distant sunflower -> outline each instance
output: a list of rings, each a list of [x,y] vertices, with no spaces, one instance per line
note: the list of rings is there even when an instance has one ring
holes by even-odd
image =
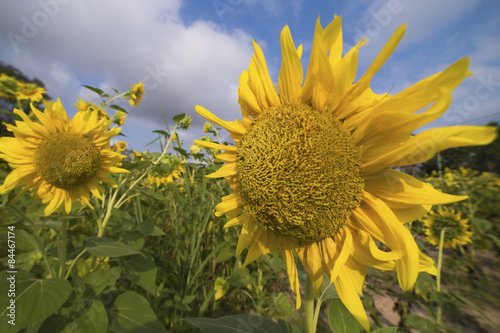
[[[307,74],[304,81],[301,61],[302,47],[295,48],[288,26],[281,33],[282,62],[276,89],[269,75],[262,49],[253,41],[254,52],[248,71],[244,71],[240,77],[238,94],[243,120],[223,121],[199,105],[195,110],[207,120],[228,130],[237,145],[228,146],[211,142],[194,140],[200,146],[223,150],[217,157],[227,163],[209,177],[225,177],[234,192],[223,198],[216,208],[216,216],[227,215],[229,220],[225,227],[242,226],[236,251],[238,255],[249,246],[245,266],[269,252],[283,253],[291,286],[297,297],[297,309],[301,303],[295,254],[303,264],[312,282],[315,295],[319,296],[325,272],[335,286],[341,300],[365,329],[369,331],[369,323],[359,297],[368,267],[396,271],[400,285],[405,291],[412,288],[420,271],[436,274],[433,260],[419,251],[412,235],[404,224],[425,215],[432,205],[458,201],[467,198],[440,193],[429,184],[390,168],[424,162],[442,150],[453,147],[487,144],[495,138],[496,127],[462,126],[432,129],[412,135],[415,130],[442,115],[451,103],[451,92],[468,74],[468,58],[461,59],[444,71],[427,78],[395,95],[373,93],[369,82],[393,51],[404,34],[405,25],[397,30],[361,78],[355,83],[358,50],[365,42],[361,41],[343,56],[341,18],[337,16],[324,30],[317,21]],[[385,252],[377,248],[374,238],[391,249]],[[418,111],[430,105],[424,112]]]
[[[149,172],[146,178],[146,183],[150,185],[155,185],[158,187],[164,186],[169,183],[173,183],[180,178],[185,171],[184,162],[172,156],[168,156],[162,160],[151,170]]]
[[[35,84],[26,83],[22,82],[19,82],[19,86],[20,90],[16,92],[16,96],[21,100],[29,100],[34,102],[38,102],[42,100],[43,98],[43,94],[47,92],[44,88],[36,86]]]
[[[137,107],[143,100],[145,92],[144,85],[141,81],[140,83],[134,85],[130,90],[130,101],[129,101],[132,106]]]
[[[441,231],[445,228],[443,248],[456,248],[457,244],[466,245],[472,243],[471,238],[473,234],[469,230],[468,219],[463,219],[460,212],[457,213],[453,210],[450,211],[445,207],[430,212],[427,216],[422,219],[425,225],[426,237],[427,242],[432,245],[438,246],[440,242]]]
[[[49,215],[63,204],[66,213],[70,212],[71,206],[79,200],[86,206],[92,207],[89,201],[89,192],[102,199],[101,193],[103,190],[99,184],[102,181],[110,185],[116,185],[113,181],[107,178],[106,174],[125,173],[129,171],[116,167],[124,156],[111,150],[109,140],[120,132],[120,128],[108,129],[112,122],[110,119],[98,119],[98,111],[77,112],[71,121],[68,116],[59,99],[55,102],[45,102],[45,109],[43,113],[31,105],[31,109],[40,122],[35,122],[29,119],[23,111],[15,109],[13,110],[23,121],[16,121],[16,125],[7,124],[7,129],[14,133],[14,137],[0,137],[0,158],[5,159],[14,170],[6,178],[4,183],[0,188],[0,193],[4,194],[22,185],[24,190],[34,190],[43,203],[49,203],[45,209],[45,216]]]

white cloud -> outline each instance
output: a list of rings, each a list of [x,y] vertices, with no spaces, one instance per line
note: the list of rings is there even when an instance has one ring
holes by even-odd
[[[199,20],[189,25],[183,23],[179,13],[182,1],[129,1],[125,2],[103,1],[40,0],[28,2],[9,2],[9,9],[0,11],[0,30],[14,33],[23,38],[23,43],[13,45],[9,39],[0,40],[0,59],[17,67],[30,76],[35,76],[45,82],[51,96],[61,98],[69,112],[78,95],[91,98],[94,94],[81,89],[82,84],[108,89],[112,87],[122,91],[128,90],[129,86],[142,80],[147,88],[145,101],[138,109],[129,109],[134,118],[146,117],[160,128],[164,128],[161,110],[165,112],[168,119],[178,113],[189,113],[193,115],[195,125],[202,126],[203,120],[193,112],[195,104],[204,105],[222,118],[234,117],[234,109],[238,107],[235,91],[241,71],[247,68],[252,52],[250,37],[240,30],[224,31],[213,23]],[[133,131],[151,130],[148,123],[134,122]],[[26,35],[24,25],[35,25],[36,33]],[[36,21],[36,17],[47,16],[46,22]]]

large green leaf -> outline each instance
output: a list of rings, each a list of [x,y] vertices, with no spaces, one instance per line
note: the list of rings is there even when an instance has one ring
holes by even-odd
[[[227,333],[300,333],[301,331],[295,326],[283,320],[278,320],[278,324],[270,319],[260,316],[255,316],[243,314],[220,317],[216,319],[202,317],[185,319],[187,321],[194,326],[198,327],[203,333],[218,333],[222,332]]]
[[[0,272],[0,311],[0,319],[0,332],[16,332],[21,329],[43,320],[59,309],[68,298],[72,291],[72,286],[68,281],[61,279],[36,279],[26,272],[20,270],[15,274],[10,274],[6,271]],[[7,308],[11,304],[11,300],[15,300],[15,326],[9,324],[7,315],[12,310]],[[13,285],[16,288],[11,288],[11,281],[15,281]],[[16,295],[9,296],[12,292]],[[6,280],[12,277],[15,279]]]
[[[106,333],[108,326],[108,317],[104,305],[99,301],[93,301],[89,310],[79,317],[74,320],[80,330],[81,333]]]
[[[158,320],[149,303],[143,296],[131,291],[127,291],[117,297],[113,307],[109,310],[108,314],[110,318],[112,328],[116,331],[122,333],[163,333],[168,332]]]
[[[409,328],[412,328],[417,330],[422,333],[430,333],[439,332],[440,330],[440,326],[432,320],[425,318],[412,314],[411,314],[407,316],[405,323]]]
[[[365,332],[364,328],[361,325],[349,311],[342,302],[339,298],[334,298],[330,303],[328,310],[328,318],[329,324],[334,333],[346,333]]]
[[[117,267],[113,267],[106,270],[101,270],[93,272],[89,274],[85,277],[85,284],[89,286],[94,290],[95,296],[99,295],[106,287],[114,284],[121,274],[121,268]]]
[[[91,237],[87,239],[87,248],[88,252],[100,257],[108,257],[112,258],[130,255],[141,253],[138,250],[131,246],[109,238],[101,237]]]
[[[121,261],[121,265],[125,270],[128,275],[134,275],[138,277],[138,278],[135,282],[146,291],[152,294],[156,294],[156,284],[157,268],[153,258],[149,253],[143,252],[142,253],[132,256]]]

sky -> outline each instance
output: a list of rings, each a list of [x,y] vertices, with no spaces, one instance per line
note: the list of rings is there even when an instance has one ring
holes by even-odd
[[[248,67],[253,52],[252,39],[263,49],[272,81],[276,83],[281,63],[280,33],[285,25],[289,26],[295,45],[303,44],[302,63],[306,72],[316,20],[319,16],[323,28],[337,15],[341,16],[345,50],[351,48],[364,36],[369,40],[359,51],[358,79],[363,73],[399,25],[407,23],[406,34],[394,53],[371,81],[374,92],[394,94],[427,77],[443,70],[462,57],[470,57],[470,69],[474,74],[466,79],[454,92],[452,105],[442,117],[422,129],[460,125],[483,125],[491,121],[500,122],[500,0],[394,0],[356,1],[338,0],[327,1],[283,0],[160,0],[138,1],[98,0],[7,0],[0,3],[0,61],[16,67],[29,77],[35,77],[43,81],[50,96],[61,100],[71,117],[76,111],[74,104],[78,97],[98,102],[98,95],[82,87],[87,84],[111,93],[113,88],[123,91],[142,80],[146,89],[145,101],[135,109],[125,101],[118,104],[129,112],[127,121],[122,130],[129,147],[136,151],[157,150],[147,144],[158,136],[153,130],[165,130],[162,111],[172,126],[172,116],[183,112],[193,117],[192,128],[179,134],[187,149],[194,140],[204,135],[202,127],[206,121],[193,110],[199,104],[224,120],[242,119],[237,94],[239,77]],[[222,137],[228,139],[228,134],[222,130]]]

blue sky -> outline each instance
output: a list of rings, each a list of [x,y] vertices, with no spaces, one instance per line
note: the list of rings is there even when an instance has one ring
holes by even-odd
[[[464,56],[470,56],[470,70],[475,73],[455,90],[453,103],[445,115],[425,128],[466,124],[481,125],[491,120],[500,121],[500,2],[496,0],[377,0],[373,1],[237,0],[211,0],[207,1],[181,0],[122,1],[110,0],[29,0],[23,1],[2,1],[0,5],[0,60],[17,67],[27,75],[41,79],[52,97],[60,97],[70,116],[75,112],[73,105],[78,97],[94,100],[95,96],[81,85],[92,85],[111,92],[111,87],[123,91],[136,82],[144,81],[147,87],[145,102],[135,109],[123,102],[129,113],[129,120],[123,128],[125,139],[134,150],[147,150],[146,144],[154,138],[153,130],[164,129],[162,111],[171,119],[174,114],[187,113],[193,116],[193,128],[181,136],[188,148],[193,139],[203,136],[202,128],[204,120],[193,111],[196,104],[202,105],[223,119],[232,120],[241,116],[237,102],[238,79],[242,71],[247,69],[252,53],[251,38],[263,48],[273,82],[277,82],[281,59],[279,36],[285,24],[289,26],[296,45],[303,44],[304,50],[302,61],[306,70],[316,20],[319,14],[323,26],[327,25],[336,14],[342,17],[345,48],[352,46],[364,35],[371,41],[360,49],[358,75],[362,74],[398,26],[407,22],[407,32],[400,45],[372,81],[372,89],[379,93],[395,93],[426,77],[442,70]]]

